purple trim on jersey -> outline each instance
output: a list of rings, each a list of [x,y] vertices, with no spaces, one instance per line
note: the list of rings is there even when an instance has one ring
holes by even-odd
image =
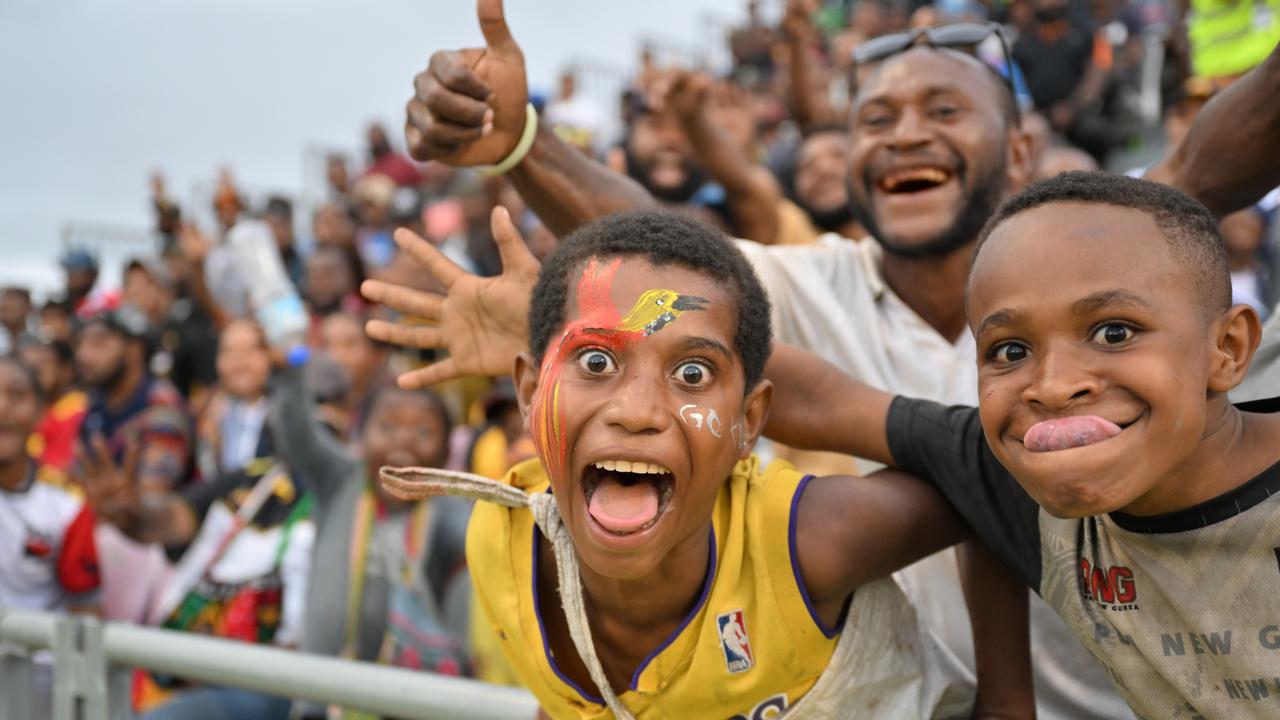
[[[818,614],[812,602],[805,583],[801,575],[797,554],[796,534],[797,530],[798,503],[809,481],[813,479],[813,475],[806,475],[799,483],[793,495],[788,522],[788,538],[790,561],[795,581],[804,603],[814,623],[827,639],[833,639],[842,632],[844,621],[843,613],[835,628],[829,629]]]
[[[668,647],[690,624],[706,603],[716,573],[717,563],[717,544],[713,526],[710,535],[710,550],[709,565],[701,593],[694,607],[675,631],[661,644],[647,656],[643,659],[633,675],[629,688],[636,691],[641,673],[655,657]]]
[[[532,578],[534,609],[537,620],[546,659],[550,667],[560,680],[577,692],[581,697],[589,702],[603,706],[606,702],[601,698],[590,694],[585,691],[559,669],[552,655],[546,635],[545,626],[540,610],[538,585],[539,569],[539,551],[540,531],[535,523],[533,529]]]

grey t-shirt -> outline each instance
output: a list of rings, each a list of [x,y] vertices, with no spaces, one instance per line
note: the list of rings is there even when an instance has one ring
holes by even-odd
[[[1137,517],[1119,513],[1076,519],[1057,519],[1040,508],[997,460],[987,444],[975,407],[953,407],[898,397],[890,408],[887,431],[896,465],[933,483],[988,546],[1055,610],[1103,667],[1120,693],[1139,716],[1151,720],[1171,718],[1280,718],[1280,462],[1232,491],[1194,507],[1157,517]]]

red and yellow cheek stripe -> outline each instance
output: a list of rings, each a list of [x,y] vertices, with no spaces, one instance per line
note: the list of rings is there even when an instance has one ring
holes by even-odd
[[[560,402],[560,381],[565,364],[573,353],[581,347],[586,335],[609,337],[613,335],[607,331],[618,327],[620,318],[611,301],[612,282],[621,263],[621,258],[614,259],[602,268],[597,258],[592,257],[588,262],[578,285],[578,319],[567,325],[552,354],[544,358],[540,372],[539,387],[531,408],[531,430],[539,454],[546,466],[550,476],[562,477],[567,455],[567,442],[564,432],[564,412]],[[617,350],[625,344],[620,337]]]

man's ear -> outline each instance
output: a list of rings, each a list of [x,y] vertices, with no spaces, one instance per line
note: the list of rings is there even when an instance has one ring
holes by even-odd
[[[1032,140],[1030,134],[1019,127],[1009,127],[1007,131],[1007,174],[1008,189],[1011,194],[1019,191],[1034,179],[1035,169],[1035,163],[1032,151]]]
[[[516,356],[512,375],[516,391],[516,398],[522,418],[522,424],[525,430],[529,430],[529,416],[531,403],[536,392],[539,378],[539,369],[532,356],[526,352],[521,352]]]
[[[757,384],[748,394],[744,400],[743,423],[743,431],[738,450],[740,459],[745,459],[750,455],[764,428],[772,402],[773,385],[770,381],[761,379]]]
[[[1244,378],[1260,342],[1262,333],[1260,320],[1256,311],[1248,305],[1236,305],[1228,310],[1219,320],[1215,321],[1212,332],[1215,344],[1211,352],[1208,390],[1223,394],[1236,387]]]

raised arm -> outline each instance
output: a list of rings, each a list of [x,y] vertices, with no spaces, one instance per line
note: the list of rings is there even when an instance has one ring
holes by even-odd
[[[420,161],[436,160],[457,166],[498,165],[515,151],[526,129],[528,96],[523,54],[507,26],[501,0],[477,0],[477,14],[487,47],[433,53],[428,68],[414,79],[415,96],[407,103],[406,139],[411,154]],[[561,237],[581,224],[610,213],[653,205],[655,201],[639,184],[614,172],[558,139],[549,129],[538,127],[526,155],[506,174],[525,200],[551,230]]]
[[[804,490],[797,507],[795,551],[801,573],[819,614],[833,626],[849,595],[860,586],[883,577],[937,551],[959,542],[968,535],[962,522],[939,492],[914,476],[895,470],[882,470],[865,477],[836,476],[812,479]]]
[[[1265,61],[1216,96],[1201,110],[1182,142],[1163,160],[1147,172],[1146,178],[1170,185],[1199,200],[1218,215],[1225,215],[1253,204],[1275,187],[1280,186],[1280,164],[1276,158],[1276,148],[1280,146],[1280,44]]]
[[[221,331],[233,319],[214,298],[206,277],[207,268],[206,261],[213,244],[212,240],[205,236],[194,224],[184,223],[179,230],[180,245],[185,260],[189,266],[188,279],[190,295],[197,305],[208,315],[216,330]]]
[[[657,202],[641,185],[625,175],[615,172],[563,141],[551,131],[540,126],[528,155],[507,175],[517,191],[549,229],[560,238],[587,222],[613,213],[656,206]]]
[[[844,453],[888,465],[894,464],[886,433],[886,422],[892,395],[855,380],[815,354],[790,345],[775,342],[764,375],[774,384],[773,401],[764,432],[767,437],[793,447]]]
[[[713,179],[724,188],[736,231],[742,237],[766,244],[775,243],[779,225],[777,208],[782,195],[778,182],[767,168],[751,160],[746,151],[715,120],[711,106],[711,96],[717,89],[711,76],[700,73],[680,73],[674,77],[664,101],[676,114],[698,159]]]
[[[276,371],[271,387],[269,420],[271,432],[280,456],[289,466],[292,478],[309,491],[315,492],[317,503],[322,506],[328,504],[341,484],[350,481],[356,461],[349,455],[340,442],[329,434],[317,418],[308,392],[303,367],[284,367]]]
[[[816,32],[812,17],[814,10],[812,0],[789,0],[782,24],[782,31],[786,38],[789,52],[789,81],[792,111],[796,121],[802,129],[817,125],[842,122],[841,114],[832,107],[825,92],[826,88],[820,77],[816,77],[812,54]]]

